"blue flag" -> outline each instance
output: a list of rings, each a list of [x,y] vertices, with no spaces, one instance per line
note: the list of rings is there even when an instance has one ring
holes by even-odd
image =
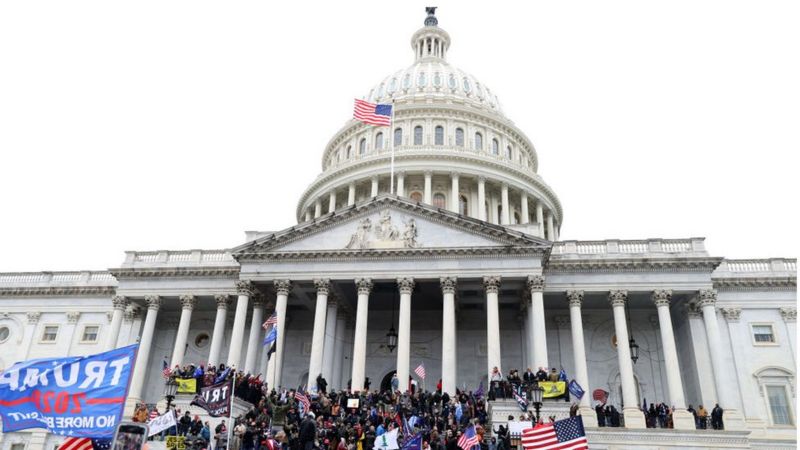
[[[135,363],[138,344],[93,355],[74,357],[36,359],[17,363],[0,374],[0,415],[5,433],[32,428],[45,428],[51,433],[63,436],[94,438],[112,438],[117,424],[121,421],[129,382]]]
[[[422,434],[418,433],[405,441],[401,448],[403,450],[421,450],[422,444]]]
[[[478,388],[475,390],[473,394],[475,398],[480,399],[484,394],[484,387],[482,381],[481,381]]]
[[[518,405],[521,409],[523,411],[527,411],[528,403],[527,398],[519,393],[515,390],[514,389],[513,394],[515,399]]]
[[[269,332],[265,337],[263,341],[263,346],[266,346],[273,342],[277,339],[277,327],[272,327]]]
[[[568,385],[568,389],[571,395],[579,399],[580,399],[584,396],[585,392],[579,384],[574,380],[571,380]]]
[[[559,381],[564,381],[564,382],[568,381],[568,378],[566,373],[564,369],[562,368],[559,374]]]

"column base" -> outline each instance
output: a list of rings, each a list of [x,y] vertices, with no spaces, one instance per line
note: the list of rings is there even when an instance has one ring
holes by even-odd
[[[635,407],[624,407],[623,410],[623,415],[626,428],[642,429],[646,429],[646,423],[645,418],[643,412],[639,409]]]
[[[742,414],[739,410],[735,409],[724,409],[723,420],[723,426],[725,430],[746,430],[747,426],[746,422]]]
[[[673,421],[673,425],[674,429],[687,430],[692,430],[696,429],[696,427],[693,414],[684,409],[677,409],[672,412]]]
[[[592,427],[596,428],[598,425],[597,416],[595,410],[588,406],[579,407],[579,413],[582,417],[584,427]]]

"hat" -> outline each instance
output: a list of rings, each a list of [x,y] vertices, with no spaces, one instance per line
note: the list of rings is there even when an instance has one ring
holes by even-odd
[[[310,418],[314,419],[315,417],[314,413],[312,412],[308,412],[308,414],[307,414]]]

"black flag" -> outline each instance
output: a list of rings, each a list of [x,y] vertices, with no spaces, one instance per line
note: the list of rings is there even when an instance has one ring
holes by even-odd
[[[230,395],[233,395],[233,379],[202,388],[200,393],[197,394],[190,404],[196,406],[200,407],[207,411],[210,416],[215,417],[226,417],[230,415],[231,399]]]

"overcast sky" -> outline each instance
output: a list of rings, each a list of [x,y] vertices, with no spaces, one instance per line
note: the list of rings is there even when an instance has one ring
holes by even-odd
[[[278,230],[295,225],[296,200],[320,171],[323,146],[351,115],[352,99],[364,95],[385,76],[413,63],[409,37],[423,24],[425,2],[332,2],[80,1],[1,2],[0,11],[0,271],[103,269],[121,264],[125,250],[228,248],[244,242],[244,230]],[[439,1],[438,24],[452,35],[449,62],[471,73],[498,95],[506,115],[529,136],[539,154],[539,173],[558,195],[564,208],[563,240],[706,237],[711,254],[733,258],[797,256],[797,154],[800,147],[800,7],[796,1],[691,1],[484,2]]]

